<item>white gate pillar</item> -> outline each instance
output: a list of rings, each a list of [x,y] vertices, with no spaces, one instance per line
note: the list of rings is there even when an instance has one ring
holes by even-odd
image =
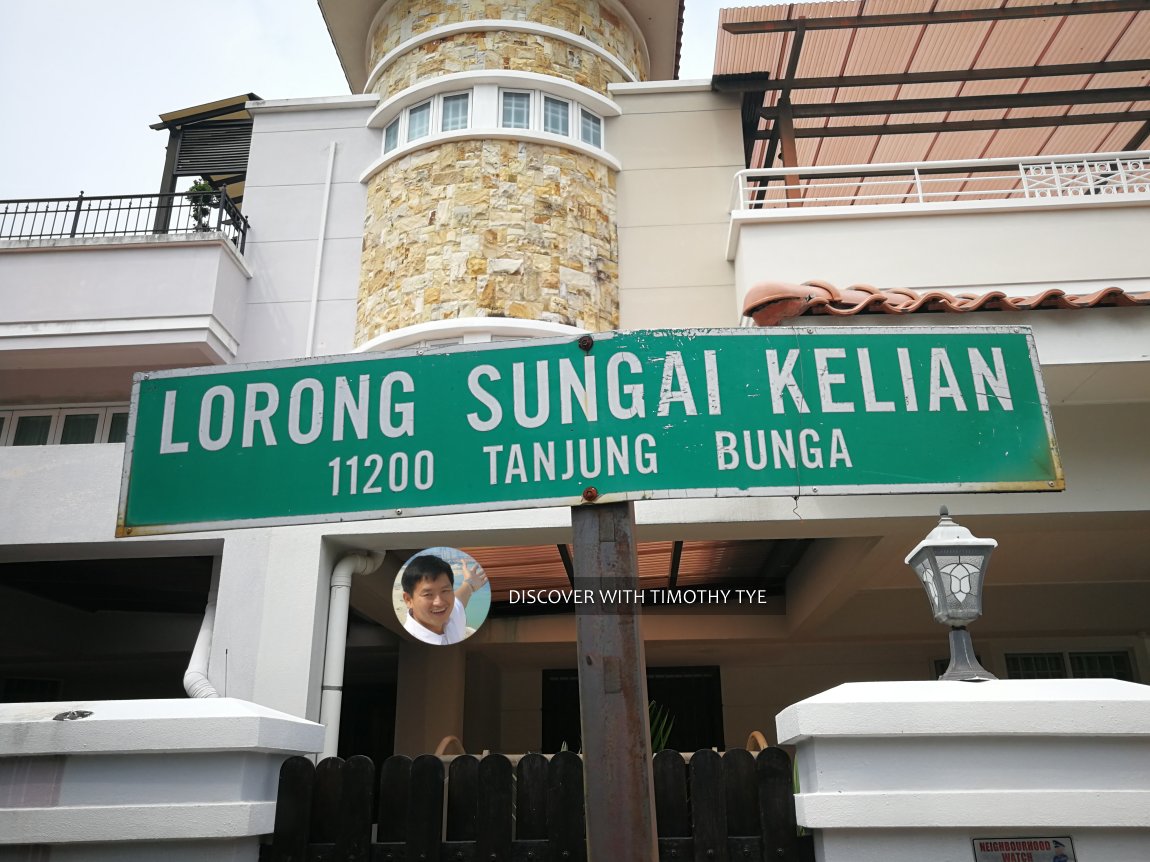
[[[779,743],[795,745],[800,792],[796,800],[798,823],[815,831],[818,862],[975,862],[975,838],[1070,838],[1069,860],[1150,860],[1150,687],[1114,679],[965,682],[890,682],[845,684],[786,708],[776,719]],[[1016,856],[1046,862],[1055,855]]]

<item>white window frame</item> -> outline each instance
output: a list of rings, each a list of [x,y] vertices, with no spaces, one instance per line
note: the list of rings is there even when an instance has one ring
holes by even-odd
[[[387,154],[401,146],[403,113],[401,112],[394,120],[385,127],[383,134],[383,153]],[[388,134],[393,128],[395,131],[395,139],[391,146],[388,146]]]
[[[411,143],[431,136],[435,134],[434,130],[436,126],[434,105],[435,99],[428,99],[411,106],[404,111],[405,125],[406,126],[404,135],[405,143]],[[414,138],[411,137],[411,117],[412,113],[426,106],[427,110],[428,119],[426,132]]]
[[[534,112],[539,101],[539,91],[509,88],[499,88],[498,117],[499,128],[517,130],[531,130],[535,121]],[[504,108],[506,95],[527,96],[527,107],[526,126],[512,126],[505,123],[505,115]]]
[[[436,125],[440,133],[447,133],[466,130],[472,127],[473,108],[475,99],[474,89],[468,89],[440,94],[435,97],[435,101],[439,116]],[[445,129],[446,113],[445,107],[447,98],[465,96],[467,100],[467,109],[463,126],[451,129]]]
[[[544,92],[540,101],[540,121],[539,130],[547,134],[551,134],[560,137],[569,138],[573,137],[571,133],[572,125],[573,102],[568,99]],[[567,110],[567,132],[562,132],[552,131],[546,127],[547,119],[547,112],[546,110],[548,101],[560,103],[565,105]]]
[[[122,414],[125,416],[125,440],[115,442],[126,442],[128,417],[130,416],[130,407],[124,407],[120,408],[114,407],[110,407],[106,409],[105,425],[100,436],[100,442],[112,442],[108,440],[111,432],[113,417]]]
[[[35,444],[39,445],[52,445],[52,440],[56,435],[59,422],[59,415],[58,408],[24,408],[11,411],[10,427],[6,427],[4,438],[4,445],[9,446],[13,445],[17,427],[22,417],[33,417],[49,415],[50,419],[48,438],[45,444]]]
[[[50,416],[48,439],[45,443],[35,445],[60,445],[65,417],[71,415],[86,415],[97,414],[97,428],[94,441],[90,444],[75,444],[79,445],[89,445],[106,443],[111,427],[112,417],[119,413],[129,414],[130,406],[122,403],[102,403],[86,405],[55,405],[38,407],[26,406],[6,407],[0,411],[0,415],[4,420],[3,427],[0,431],[0,447],[12,446],[15,436],[16,427],[21,417]]]
[[[104,442],[107,423],[107,412],[106,408],[90,407],[76,407],[72,408],[63,408],[59,410],[58,420],[55,424],[54,432],[49,441],[49,445],[62,445],[61,441],[66,417],[72,415],[96,415],[97,419],[95,435],[91,443],[97,443]],[[82,444],[69,444],[73,446]]]
[[[368,126],[381,131],[380,156],[364,173],[360,180],[365,181],[386,165],[410,152],[432,146],[440,141],[461,138],[485,138],[488,131],[494,139],[514,139],[522,134],[524,139],[544,143],[551,142],[587,153],[618,169],[617,163],[605,149],[606,129],[605,118],[618,115],[612,103],[592,92],[568,83],[537,80],[545,77],[532,73],[512,74],[469,72],[444,76],[447,80],[416,85],[396,95],[372,114]],[[465,98],[467,111],[466,124],[458,128],[444,129],[446,99]],[[506,125],[504,119],[506,100],[513,96],[526,101],[527,125]],[[427,112],[428,134],[412,138],[412,112]],[[544,128],[549,106],[558,125],[566,128]],[[582,128],[586,122],[595,126],[586,137]],[[394,142],[388,143],[388,134],[395,136]]]
[[[579,130],[579,140],[588,145],[599,149],[603,149],[603,118],[579,104],[578,108]],[[598,140],[587,140],[583,134],[583,123],[584,117],[590,118],[595,121]]]
[[[437,94],[404,108],[384,127],[381,145],[382,155],[387,155],[395,151],[428,138],[471,129],[474,125],[475,89],[469,88]],[[446,116],[444,106],[446,98],[466,96],[467,104],[467,113],[464,125],[456,129],[444,129],[443,124]],[[411,137],[411,116],[412,112],[427,107],[427,132],[415,138]],[[391,129],[395,129],[395,140],[389,147],[388,134]]]

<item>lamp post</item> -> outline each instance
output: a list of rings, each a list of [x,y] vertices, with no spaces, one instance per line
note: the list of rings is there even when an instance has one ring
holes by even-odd
[[[927,594],[935,620],[950,627],[950,666],[939,679],[978,682],[997,679],[978,663],[966,625],[981,616],[983,578],[990,555],[998,543],[993,539],[980,539],[951,519],[946,507],[941,507],[939,524],[916,547],[905,560],[922,582]]]

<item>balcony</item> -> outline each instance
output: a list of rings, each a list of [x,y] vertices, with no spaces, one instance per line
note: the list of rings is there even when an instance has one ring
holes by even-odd
[[[225,192],[212,192],[0,201],[0,368],[45,369],[108,367],[152,368],[227,363],[234,359],[245,300],[245,282],[252,276],[243,256],[249,225]]]
[[[1031,293],[1035,284],[1061,287],[1072,293],[1089,292],[1090,288],[1144,282],[1150,274],[1143,249],[1150,227],[1150,151],[1066,156],[741,170],[735,180],[727,258],[735,262],[737,295],[763,279],[800,283],[815,278],[842,285],[864,283],[881,287]]]

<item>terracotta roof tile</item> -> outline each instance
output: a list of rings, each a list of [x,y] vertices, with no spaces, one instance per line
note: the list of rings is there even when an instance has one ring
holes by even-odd
[[[1000,291],[955,294],[934,290],[921,292],[905,289],[882,290],[869,285],[856,285],[840,288],[827,282],[813,280],[800,285],[775,282],[761,282],[749,290],[744,301],[744,315],[753,318],[757,326],[773,326],[798,316],[823,314],[846,316],[868,313],[902,314],[940,312],[958,313],[980,311],[1026,311],[1042,309],[1080,309],[1106,307],[1150,306],[1150,292],[1132,293],[1117,287],[1110,287],[1088,294],[1074,295],[1054,287],[1029,296],[1010,296]]]

